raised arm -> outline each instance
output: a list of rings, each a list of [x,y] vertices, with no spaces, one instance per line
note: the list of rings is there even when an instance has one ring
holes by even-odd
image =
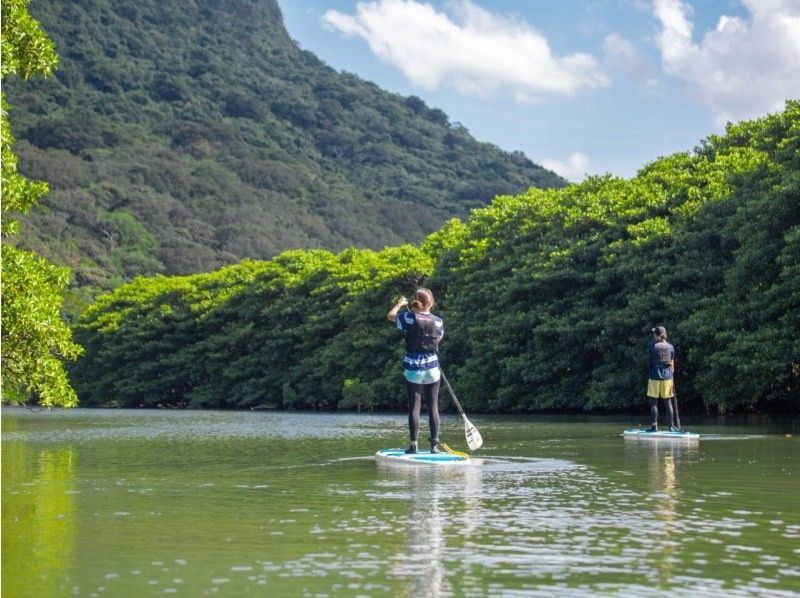
[[[402,308],[409,304],[405,296],[401,296],[393,307],[389,311],[387,314],[387,320],[393,324],[396,322],[396,318],[398,313]]]

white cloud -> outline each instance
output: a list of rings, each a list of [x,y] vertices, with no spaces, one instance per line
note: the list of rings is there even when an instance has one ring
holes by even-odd
[[[573,182],[578,182],[596,170],[587,155],[580,152],[573,152],[566,161],[562,161],[551,159],[546,159],[542,160],[542,165],[546,168]]]
[[[557,95],[573,94],[582,89],[608,86],[611,82],[591,54],[581,53],[559,56],[553,53],[546,38],[527,23],[484,10],[468,0],[458,0],[449,4],[449,13],[437,11],[433,6],[414,0],[375,0],[368,2],[359,2],[353,15],[344,14],[335,10],[326,11],[323,18],[327,24],[347,35],[363,38],[375,55],[385,62],[399,68],[412,83],[427,89],[451,86],[463,93],[486,96],[503,92],[521,101],[529,101],[546,94]]]
[[[759,116],[783,109],[785,100],[800,97],[800,2],[796,0],[742,0],[750,13],[748,19],[726,16],[720,18],[715,30],[707,32],[699,43],[695,43],[692,36],[691,7],[681,0],[654,0],[653,9],[662,26],[659,41],[663,66],[667,72],[683,80],[688,86],[690,93],[710,108],[718,124]]]
[[[613,33],[607,36],[604,41],[603,47],[605,58],[605,62],[609,70],[623,73],[636,82],[648,88],[656,87],[659,81],[653,75],[654,67],[636,48],[632,42],[617,33]]]

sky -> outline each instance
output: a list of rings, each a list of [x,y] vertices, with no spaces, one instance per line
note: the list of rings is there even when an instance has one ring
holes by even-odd
[[[524,155],[576,183],[590,175],[611,174],[627,178],[658,157],[695,149],[706,136],[724,132],[725,124],[783,110],[786,99],[800,99],[800,0],[278,0],[290,36],[334,69],[353,73],[393,93],[417,96],[469,130],[475,138]]]

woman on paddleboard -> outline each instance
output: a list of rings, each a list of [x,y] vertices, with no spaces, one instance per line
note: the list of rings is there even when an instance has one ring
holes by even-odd
[[[434,296],[428,288],[418,288],[410,304],[410,311],[399,311],[408,305],[408,300],[402,296],[387,314],[387,319],[396,325],[399,330],[405,333],[406,349],[403,365],[405,382],[408,396],[409,412],[408,420],[411,444],[405,453],[416,453],[418,449],[418,435],[420,424],[421,403],[424,395],[429,414],[430,439],[431,453],[438,453],[440,420],[438,408],[438,396],[440,385],[440,373],[437,353],[438,345],[444,335],[443,320],[430,312],[434,305]]]
[[[678,431],[673,422],[673,411],[671,402],[674,395],[673,375],[675,364],[675,351],[673,345],[668,342],[666,329],[662,326],[657,326],[651,330],[652,337],[647,346],[649,362],[647,396],[650,402],[651,426],[648,432],[657,432],[658,403],[662,401],[666,411],[670,431]]]

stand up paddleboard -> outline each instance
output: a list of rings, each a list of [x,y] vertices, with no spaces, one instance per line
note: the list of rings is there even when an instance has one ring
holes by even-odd
[[[430,453],[430,451],[422,450],[412,454],[406,454],[404,449],[394,448],[378,450],[375,455],[376,460],[379,462],[406,465],[430,465],[434,466],[453,465],[461,465],[469,463],[469,458],[451,454],[446,452]]]
[[[670,431],[659,431],[651,432],[639,429],[628,429],[623,432],[624,439],[649,440],[665,440],[688,441],[700,441],[700,435],[696,433],[681,431],[672,432]]]

